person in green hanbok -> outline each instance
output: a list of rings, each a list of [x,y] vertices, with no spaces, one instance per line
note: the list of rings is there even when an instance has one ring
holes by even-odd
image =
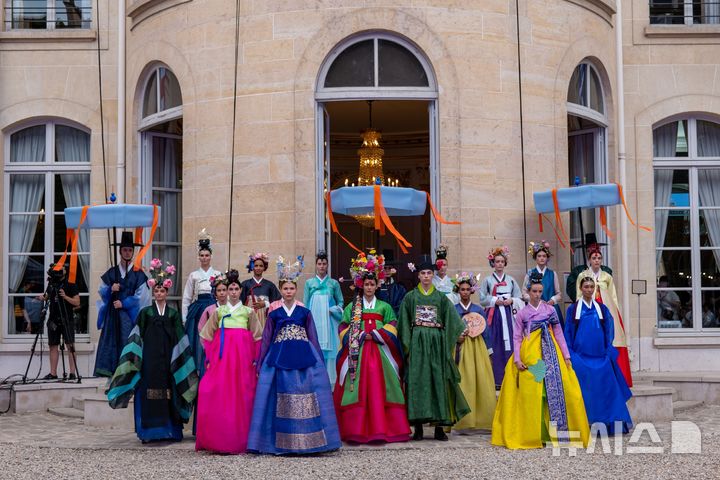
[[[434,438],[443,441],[448,439],[442,427],[451,426],[468,413],[470,409],[460,388],[460,374],[454,359],[454,355],[457,341],[465,329],[465,325],[453,305],[444,294],[436,290],[432,283],[434,266],[428,262],[421,262],[417,267],[420,284],[405,296],[399,311],[398,332],[406,357],[406,388],[409,422],[415,426],[413,440],[423,440],[423,423],[429,423],[435,426]]]

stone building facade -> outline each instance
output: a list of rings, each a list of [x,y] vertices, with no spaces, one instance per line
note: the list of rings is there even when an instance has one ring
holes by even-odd
[[[49,9],[44,19],[27,12],[19,0],[4,0],[0,38],[0,146],[5,206],[3,223],[2,300],[5,317],[0,336],[0,375],[15,373],[24,367],[33,336],[22,332],[22,311],[42,282],[44,269],[64,242],[61,207],[79,202],[99,203],[124,184],[125,202],[162,203],[164,221],[152,252],[182,264],[182,281],[196,266],[196,233],[204,227],[213,234],[215,267],[243,266],[251,250],[312,258],[319,247],[340,255],[333,275],[343,275],[348,256],[335,235],[326,234],[324,189],[337,187],[333,159],[353,160],[351,137],[367,119],[363,101],[375,102],[375,120],[387,134],[386,154],[395,156],[401,180],[416,162],[422,176],[407,180],[416,188],[427,189],[443,216],[463,224],[438,226],[425,219],[411,257],[428,253],[441,242],[449,246],[450,270],[489,274],[486,257],[492,245],[508,245],[512,252],[508,272],[521,279],[526,271],[526,241],[546,237],[553,243],[555,270],[569,272],[573,260],[548,231],[540,234],[532,193],[572,184],[576,175],[584,182],[619,182],[616,10],[622,2],[626,196],[630,213],[643,225],[665,224],[673,242],[631,226],[627,229],[627,264],[623,264],[620,225],[626,218],[619,208],[609,209],[611,238],[606,253],[627,310],[634,369],[655,371],[716,370],[720,333],[705,309],[715,314],[713,281],[679,284],[677,279],[715,274],[713,238],[713,195],[701,187],[712,178],[714,142],[720,142],[718,82],[720,28],[709,10],[676,24],[673,8],[659,11],[646,0],[524,0],[516,1],[428,0],[237,0],[126,0],[124,105],[118,105],[118,2],[76,1],[77,11]],[[109,263],[107,232],[94,230],[84,242],[85,322],[77,341],[82,372],[91,369],[98,332],[94,324],[97,280]],[[118,177],[117,108],[125,109],[125,176]],[[658,311],[657,277],[669,277],[669,286],[658,292],[678,296],[672,313]],[[392,65],[407,65],[426,79],[418,82],[403,74],[391,81]],[[646,281],[646,294],[633,295],[621,279]],[[667,170],[680,171],[669,195],[658,195],[657,184],[668,189]],[[586,227],[605,237],[593,212],[584,215]],[[677,141],[670,159],[659,144],[671,133]],[[576,219],[562,215],[571,236],[580,241]],[[374,244],[368,232],[355,232],[365,248]],[[697,155],[702,141],[707,155]]]

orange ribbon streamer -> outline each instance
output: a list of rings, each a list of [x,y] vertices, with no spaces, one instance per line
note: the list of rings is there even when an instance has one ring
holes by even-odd
[[[67,255],[73,239],[74,235],[74,229],[70,228],[66,228],[66,238],[65,249],[62,256],[60,258],[53,266],[53,270],[60,271],[63,267],[66,261]]]
[[[559,227],[562,234],[562,237],[568,245],[571,245],[567,234],[565,231],[560,212],[558,199],[557,194],[557,188],[552,190],[552,193],[554,208],[556,223]]]
[[[344,241],[354,250],[359,253],[365,253],[359,249],[340,233],[337,226],[332,212],[330,190],[326,194],[327,214],[330,222],[332,231],[335,233]]]
[[[613,234],[612,233],[609,229],[607,225],[607,217],[606,208],[604,207],[600,207],[599,218],[600,216],[600,223],[602,228],[605,232],[608,237],[609,238],[613,238]]]
[[[86,205],[82,207],[81,213],[80,220],[77,227],[73,233],[72,243],[70,257],[70,265],[68,277],[68,281],[75,284],[77,275],[77,246],[80,233],[80,229],[82,225],[86,219],[89,207],[91,206]]]
[[[406,254],[408,253],[407,247],[412,247],[412,246],[393,225],[382,202],[380,185],[374,185],[374,201],[375,223],[375,229],[379,230],[383,236],[385,232],[385,226],[395,236],[402,251]],[[382,219],[382,225],[380,222]]]
[[[157,228],[159,218],[158,205],[153,205],[153,220],[152,224],[149,238],[147,243],[143,246],[135,259],[133,263],[135,272],[141,269],[141,263],[143,258],[147,252],[152,242]]]
[[[629,221],[632,225],[649,232],[652,231],[651,228],[643,226],[637,225],[632,218],[629,212],[623,193],[622,187],[619,183],[615,183],[618,189],[619,196],[627,217]]]
[[[136,227],[135,232],[134,238],[134,242],[137,244],[142,244],[142,241],[143,227]]]
[[[567,248],[564,242],[555,226],[544,214],[538,214],[538,219],[540,227],[540,232],[543,233],[543,219],[550,224],[556,236],[556,237],[562,248]],[[570,248],[571,252],[573,252],[572,246]]]
[[[451,225],[458,225],[462,223],[458,221],[448,221],[443,218],[432,203],[430,194],[426,191],[428,205],[429,205],[432,213],[434,217],[439,223]]]

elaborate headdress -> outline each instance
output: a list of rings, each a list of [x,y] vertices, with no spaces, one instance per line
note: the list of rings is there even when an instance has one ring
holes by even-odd
[[[538,284],[542,284],[543,280],[543,275],[537,271],[533,271],[530,275],[529,278],[529,284],[531,285]]]
[[[204,227],[198,234],[198,253],[204,250],[206,250],[212,254],[212,249],[210,245],[211,239],[212,241],[212,237],[206,230]]]
[[[435,251],[436,257],[436,261],[441,259],[443,260],[447,258],[448,251],[448,247],[442,244],[437,247]]]
[[[534,259],[540,251],[544,251],[548,257],[548,258],[552,256],[550,249],[550,243],[544,239],[538,242],[531,241],[528,246],[528,252]]]
[[[223,283],[228,286],[231,284],[235,283],[241,286],[241,283],[238,270],[234,269],[230,269],[224,274],[225,278],[224,282]]]
[[[149,271],[150,277],[147,281],[147,285],[152,289],[157,285],[161,286],[169,290],[173,286],[173,282],[171,278],[176,272],[176,267],[168,262],[166,262],[166,265],[163,269],[163,262],[158,258],[153,258],[150,263]]]
[[[467,272],[463,272],[455,275],[455,276],[451,281],[453,284],[453,292],[458,293],[461,283],[468,283],[471,287],[471,293],[475,293],[479,287],[478,280],[477,276]]]
[[[585,236],[584,243],[577,247],[585,248],[588,259],[594,254],[598,253],[602,255],[601,247],[608,244],[598,242],[597,237],[595,233],[586,233]]]
[[[218,275],[210,277],[209,281],[212,287],[212,288],[216,288],[217,286],[221,284],[228,285],[227,273],[219,273]]]
[[[378,284],[383,283],[385,278],[384,267],[385,260],[383,255],[377,255],[376,249],[370,249],[368,254],[363,253],[359,253],[357,257],[352,260],[350,268],[350,273],[352,277],[355,287],[362,288],[365,278],[373,278],[377,280]]]
[[[298,278],[301,274],[304,267],[304,258],[302,255],[296,257],[296,261],[291,264],[285,260],[282,256],[279,256],[276,263],[279,283],[291,282],[296,283]]]
[[[436,264],[432,263],[428,260],[429,256],[424,254],[416,263],[411,263],[413,262],[407,264],[408,268],[411,272],[419,272],[425,270],[431,270],[433,271],[438,270]]]
[[[507,265],[509,254],[510,256],[510,251],[508,246],[503,246],[501,247],[495,247],[490,250],[487,258],[491,267],[495,266],[494,265],[494,261],[495,257],[500,256],[504,257]]]
[[[269,266],[269,254],[264,252],[257,252],[249,255],[249,262],[247,266],[248,273],[253,273],[254,265],[255,261],[260,260],[262,261],[266,271]]]

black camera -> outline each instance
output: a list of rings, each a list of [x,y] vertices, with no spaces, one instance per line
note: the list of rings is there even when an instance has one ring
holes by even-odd
[[[65,277],[65,273],[64,268],[59,270],[55,270],[53,265],[51,265],[47,272],[48,278],[48,284],[56,288],[60,287]]]

